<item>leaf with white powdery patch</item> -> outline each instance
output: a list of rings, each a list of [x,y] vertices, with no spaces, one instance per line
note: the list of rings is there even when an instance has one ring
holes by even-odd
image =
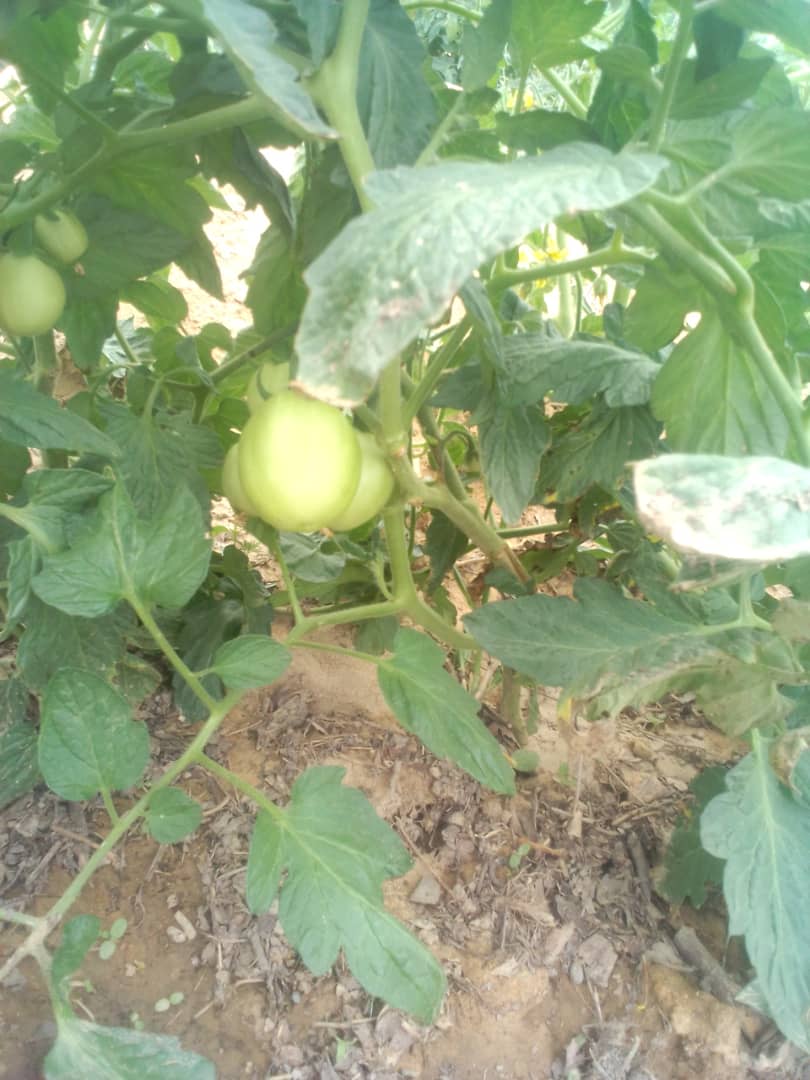
[[[506,249],[533,230],[565,212],[605,209],[621,204],[652,185],[667,162],[657,155],[641,152],[613,154],[598,145],[570,144],[536,158],[501,164],[452,163],[417,169],[403,167],[370,175],[365,186],[378,208],[350,222],[304,274],[310,291],[296,342],[299,358],[298,379],[311,393],[335,403],[355,404],[367,395],[381,369],[424,327],[439,317],[460,287],[483,261]]]
[[[436,1014],[446,987],[442,969],[427,949],[387,912],[383,904],[382,881],[407,872],[411,861],[400,839],[376,814],[362,792],[341,785],[345,770],[337,767],[312,767],[295,781],[289,806],[277,815],[260,812],[251,843],[248,867],[248,903],[253,912],[265,911],[275,896],[281,871],[286,868],[288,874],[280,893],[279,918],[286,935],[313,974],[323,974],[334,964],[341,948],[353,974],[367,991],[429,1023]]]
[[[444,668],[444,653],[430,638],[413,630],[401,628],[395,639],[393,656],[379,663],[379,685],[387,702],[404,728],[413,733],[436,755],[450,759],[492,790],[505,794],[515,793],[514,775],[497,740],[493,737],[479,716],[480,703],[465,690]]]
[[[101,791],[126,790],[141,778],[149,758],[149,736],[145,724],[133,721],[129,704],[102,679],[88,672],[62,668],[51,680],[43,697],[38,752],[40,769],[47,784],[55,793],[68,800],[75,801],[92,798]]]
[[[198,1055],[184,1050],[176,1037],[154,1035],[127,1028],[104,1027],[69,1015],[58,1015],[58,1032],[56,1041],[44,1061],[45,1080],[112,1080],[216,1080],[216,1071],[212,1063]]]

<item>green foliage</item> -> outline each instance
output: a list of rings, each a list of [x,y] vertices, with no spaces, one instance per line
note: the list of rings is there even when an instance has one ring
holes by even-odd
[[[286,868],[289,874],[280,895],[279,916],[286,934],[313,973],[324,974],[334,963],[341,947],[351,970],[364,988],[427,1021],[433,1018],[444,993],[444,974],[432,955],[385,910],[382,903],[382,881],[405,872],[411,863],[403,843],[375,814],[362,793],[341,784],[345,770],[335,767],[312,767],[295,782],[288,809],[270,814],[265,811],[259,813],[250,848],[247,885],[248,906],[256,913],[266,910],[275,898],[281,872]]]
[[[0,332],[0,806],[45,783],[62,799],[102,798],[110,832],[32,935],[57,1012],[58,1038],[44,1065],[47,1077],[212,1077],[213,1066],[166,1038],[96,1026],[72,1015],[69,983],[99,931],[92,915],[70,920],[48,966],[49,935],[127,829],[139,826],[156,843],[180,843],[201,824],[201,807],[175,784],[189,767],[211,770],[259,808],[247,868],[247,904],[258,913],[278,899],[282,927],[313,972],[326,972],[341,952],[366,990],[429,1021],[445,990],[440,965],[382,906],[382,883],[410,865],[402,844],[337,768],[312,768],[299,779],[284,810],[203,751],[242,694],[281,679],[296,647],[344,648],[312,632],[357,622],[356,644],[404,729],[500,795],[514,793],[517,772],[541,767],[508,692],[501,710],[522,749],[508,758],[463,682],[492,657],[508,668],[504,681],[563,687],[561,707],[595,717],[688,691],[707,721],[753,745],[706,808],[708,778],[695,781],[696,807],[675,832],[663,891],[699,905],[722,864],[731,931],[744,934],[761,1001],[787,1036],[806,1048],[810,977],[800,918],[807,889],[810,542],[807,520],[810,439],[804,395],[810,340],[806,283],[810,274],[810,22],[806,0],[727,0],[699,7],[561,0],[493,0],[460,25],[445,11],[413,13],[394,0],[173,0],[166,10],[74,0],[2,6],[0,40],[7,67],[0,148],[0,246],[18,256],[37,251],[34,219],[64,209],[87,231],[88,250],[60,271],[67,302],[55,328],[32,339]],[[280,533],[258,518],[221,523],[221,466],[249,416],[243,395],[253,372],[268,361],[288,365],[296,387],[355,410],[351,421],[385,452],[397,487],[379,517],[346,535]],[[245,261],[251,327],[197,326],[184,293],[168,280],[172,264],[216,298],[226,279],[205,229],[214,210],[227,214],[226,183],[271,222]],[[144,783],[150,736],[131,710],[165,679],[188,726],[180,755]],[[0,298],[0,327],[28,326],[25,291]],[[573,599],[537,593],[537,585],[567,568],[577,577]],[[254,568],[256,546],[269,548],[284,581],[268,586]],[[286,642],[269,637],[276,608],[290,619]],[[272,148],[292,148],[289,174],[269,161]]]
[[[722,883],[723,861],[708,853],[702,846],[700,832],[701,816],[708,802],[725,790],[726,769],[714,766],[705,769],[694,778],[689,787],[694,797],[694,803],[681,815],[668,845],[665,860],[665,874],[658,889],[671,903],[680,904],[687,898],[695,908],[700,908],[707,898],[707,885],[718,885]]]

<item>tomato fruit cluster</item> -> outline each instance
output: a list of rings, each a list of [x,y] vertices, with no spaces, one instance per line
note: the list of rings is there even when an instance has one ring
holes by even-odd
[[[339,409],[286,388],[260,404],[245,426],[239,443],[229,451],[223,468],[222,488],[235,509],[256,515],[283,532],[314,532],[326,527],[340,532],[351,530],[377,514],[391,495],[395,480],[373,436],[357,432]]]

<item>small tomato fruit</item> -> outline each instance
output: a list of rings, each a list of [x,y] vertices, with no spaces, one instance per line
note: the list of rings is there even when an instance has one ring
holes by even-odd
[[[290,379],[290,368],[289,363],[285,362],[278,364],[268,361],[263,364],[252,376],[246,392],[246,400],[252,416],[269,397],[286,389]]]
[[[8,251],[0,256],[0,325],[15,336],[34,336],[48,332],[60,317],[66,303],[66,293],[62,279],[58,272],[34,255],[21,255]]]
[[[357,431],[356,435],[361,451],[361,470],[357,489],[351,501],[344,511],[331,520],[330,527],[333,531],[348,532],[363,524],[380,512],[390,497],[394,487],[394,478],[385,457],[373,435]]]
[[[69,211],[59,210],[39,215],[34,220],[34,231],[37,240],[52,257],[66,264],[73,264],[82,256],[87,249],[89,241],[85,227],[79,219]]]
[[[252,504],[244,492],[239,473],[239,443],[230,447],[226,454],[223,464],[221,482],[223,492],[235,511],[244,513],[255,516],[259,513]]]
[[[326,526],[347,508],[357,488],[361,469],[361,451],[356,435],[349,421],[337,408],[290,390],[285,390],[270,398],[249,418],[242,435],[238,458],[240,479],[244,493],[263,519],[281,531],[300,532],[316,531]]]

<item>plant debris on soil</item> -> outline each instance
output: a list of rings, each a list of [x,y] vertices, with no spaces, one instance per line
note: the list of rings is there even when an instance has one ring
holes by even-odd
[[[707,762],[728,760],[733,750],[681,701],[648,715],[560,731],[550,698],[532,743],[544,764],[538,775],[522,778],[516,799],[492,795],[450,763],[436,760],[399,728],[380,695],[370,664],[332,653],[297,651],[290,672],[272,688],[249,695],[227,720],[210,753],[283,805],[295,778],[311,764],[339,764],[404,840],[414,857],[410,874],[387,885],[386,904],[440,957],[449,977],[449,993],[437,1024],[427,1028],[369,998],[343,966],[324,979],[311,976],[285,941],[275,913],[251,917],[244,900],[245,867],[254,808],[203,771],[189,770],[182,783],[206,810],[202,827],[184,844],[161,846],[134,830],[91,881],[74,910],[98,914],[106,928],[123,916],[129,925],[109,960],[94,951],[75,983],[77,1010],[98,1022],[171,1034],[215,1062],[220,1078],[332,1078],[581,1078],[807,1077],[810,1070],[756,1013],[700,988],[717,973],[694,969],[676,945],[684,927],[738,978],[746,965],[740,951],[725,950],[723,913],[718,900],[701,913],[673,909],[656,894],[653,878],[694,771]],[[105,816],[100,803],[83,806],[39,790],[8,807],[0,822],[3,901],[41,915],[62,891],[103,835]],[[0,1006],[4,1080],[34,1078],[55,1033],[47,996],[28,962],[8,980]],[[153,737],[155,775],[180,752],[191,731],[162,689],[140,709]],[[17,931],[6,932],[3,954],[12,951]],[[347,645],[349,630],[330,637]]]

